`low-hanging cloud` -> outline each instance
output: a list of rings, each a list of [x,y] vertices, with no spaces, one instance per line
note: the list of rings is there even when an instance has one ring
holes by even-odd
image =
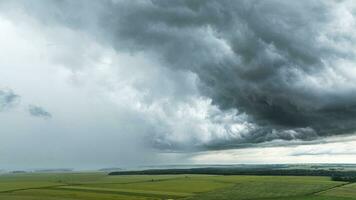
[[[12,108],[18,104],[20,100],[20,96],[16,94],[11,90],[7,89],[3,90],[0,89],[0,112],[7,110],[11,108]]]
[[[29,105],[28,108],[29,114],[34,117],[44,118],[49,119],[47,118],[52,118],[52,114],[51,113],[47,111],[43,108],[39,106],[33,105]]]
[[[222,123],[224,128],[220,127],[210,130],[202,129],[198,131],[218,132],[222,129],[224,134],[199,145],[214,149],[234,147],[245,144],[258,143],[275,140],[312,140],[326,136],[353,133],[356,129],[356,99],[355,40],[356,21],[355,17],[356,7],[353,1],[334,1],[306,0],[290,2],[274,0],[260,1],[241,0],[173,1],[160,0],[142,1],[120,1],[17,1],[28,8],[27,12],[35,16],[47,26],[64,26],[90,34],[104,45],[112,46],[117,51],[142,52],[148,56],[157,57],[161,65],[175,71],[189,71],[197,76],[200,94],[211,99],[217,110],[218,116],[208,115],[209,121],[219,125],[219,117],[227,116],[229,123]],[[167,133],[177,131],[179,127],[172,126],[161,133],[156,132],[154,145],[160,148],[180,148],[179,144],[173,144]],[[245,131],[234,137],[234,131],[239,127]],[[242,125],[235,128],[234,123]],[[236,120],[233,116],[240,116]],[[226,124],[232,125],[227,128]]]

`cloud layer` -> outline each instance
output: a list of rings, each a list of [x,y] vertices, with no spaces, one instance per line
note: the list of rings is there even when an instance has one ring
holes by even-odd
[[[141,67],[120,66],[113,59],[109,62],[113,83],[103,82],[111,86],[109,97],[119,104],[127,103],[128,107],[143,118],[147,125],[149,143],[158,149],[210,149],[233,148],[277,140],[293,141],[298,140],[310,141],[329,136],[353,133],[356,129],[356,89],[355,50],[354,46],[356,39],[355,3],[351,1],[331,1],[307,0],[288,2],[275,0],[259,1],[244,0],[170,1],[162,0],[140,1],[14,1],[1,5],[2,9],[19,9],[38,20],[42,27],[51,29],[60,27],[86,37],[107,48],[112,48],[115,53],[130,53],[154,60],[147,68]],[[85,54],[89,59],[81,54],[67,55],[65,50],[55,53],[54,61],[74,71],[77,76],[89,72],[90,62],[98,53],[85,49],[86,43],[72,47]],[[56,45],[60,42],[66,43],[71,39],[57,37]]]

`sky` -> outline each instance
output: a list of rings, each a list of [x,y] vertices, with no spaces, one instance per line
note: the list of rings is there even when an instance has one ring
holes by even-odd
[[[320,163],[355,163],[356,152],[353,148],[356,144],[356,3],[351,0],[304,0],[298,1],[260,0],[92,0],[0,0],[0,169],[25,169],[58,168],[93,169],[107,167],[134,167],[148,165],[187,164],[211,164]]]

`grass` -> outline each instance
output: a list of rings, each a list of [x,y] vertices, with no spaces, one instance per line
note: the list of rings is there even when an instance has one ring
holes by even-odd
[[[148,200],[167,199],[202,200],[235,200],[259,200],[257,199],[281,200],[356,200],[356,184],[350,184],[332,181],[327,177],[276,176],[224,176],[202,175],[143,175],[121,176],[108,176],[103,173],[60,173],[56,174],[44,173],[29,173],[27,174],[12,174],[0,176],[0,200],[108,200]]]
[[[355,183],[353,184],[348,184],[342,187],[337,187],[330,190],[324,191],[319,194],[319,195],[324,196],[338,197],[343,198],[355,198],[356,200],[356,185]]]
[[[226,188],[219,191],[215,191],[195,196],[189,199],[193,200],[198,199],[207,199],[205,200],[214,199],[226,200],[231,199],[275,199],[277,198],[282,199],[288,197],[294,196],[296,197],[301,196],[305,196],[320,192],[337,186],[344,183],[330,181],[329,178],[323,177],[295,177],[273,176],[243,176],[237,177],[233,176],[229,178],[230,180],[236,178],[235,185],[232,187]],[[224,177],[215,177],[226,181]]]

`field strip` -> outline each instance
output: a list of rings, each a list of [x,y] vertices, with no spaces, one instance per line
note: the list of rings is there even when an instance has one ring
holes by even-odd
[[[68,186],[67,184],[65,185],[61,184],[63,185],[58,185],[59,184],[55,185],[51,185],[45,186],[36,187],[22,188],[12,189],[0,191],[0,193],[8,193],[21,191],[30,190],[45,189],[56,188],[54,187]]]
[[[111,193],[129,195],[143,196],[147,197],[148,196],[152,196],[178,198],[190,196],[194,195],[195,194],[191,193],[171,192],[159,191],[139,190],[131,189],[118,189],[100,188],[94,187],[74,186],[58,186],[60,187],[55,187],[49,188],[47,189],[64,190],[70,190],[77,191],[90,192]]]

